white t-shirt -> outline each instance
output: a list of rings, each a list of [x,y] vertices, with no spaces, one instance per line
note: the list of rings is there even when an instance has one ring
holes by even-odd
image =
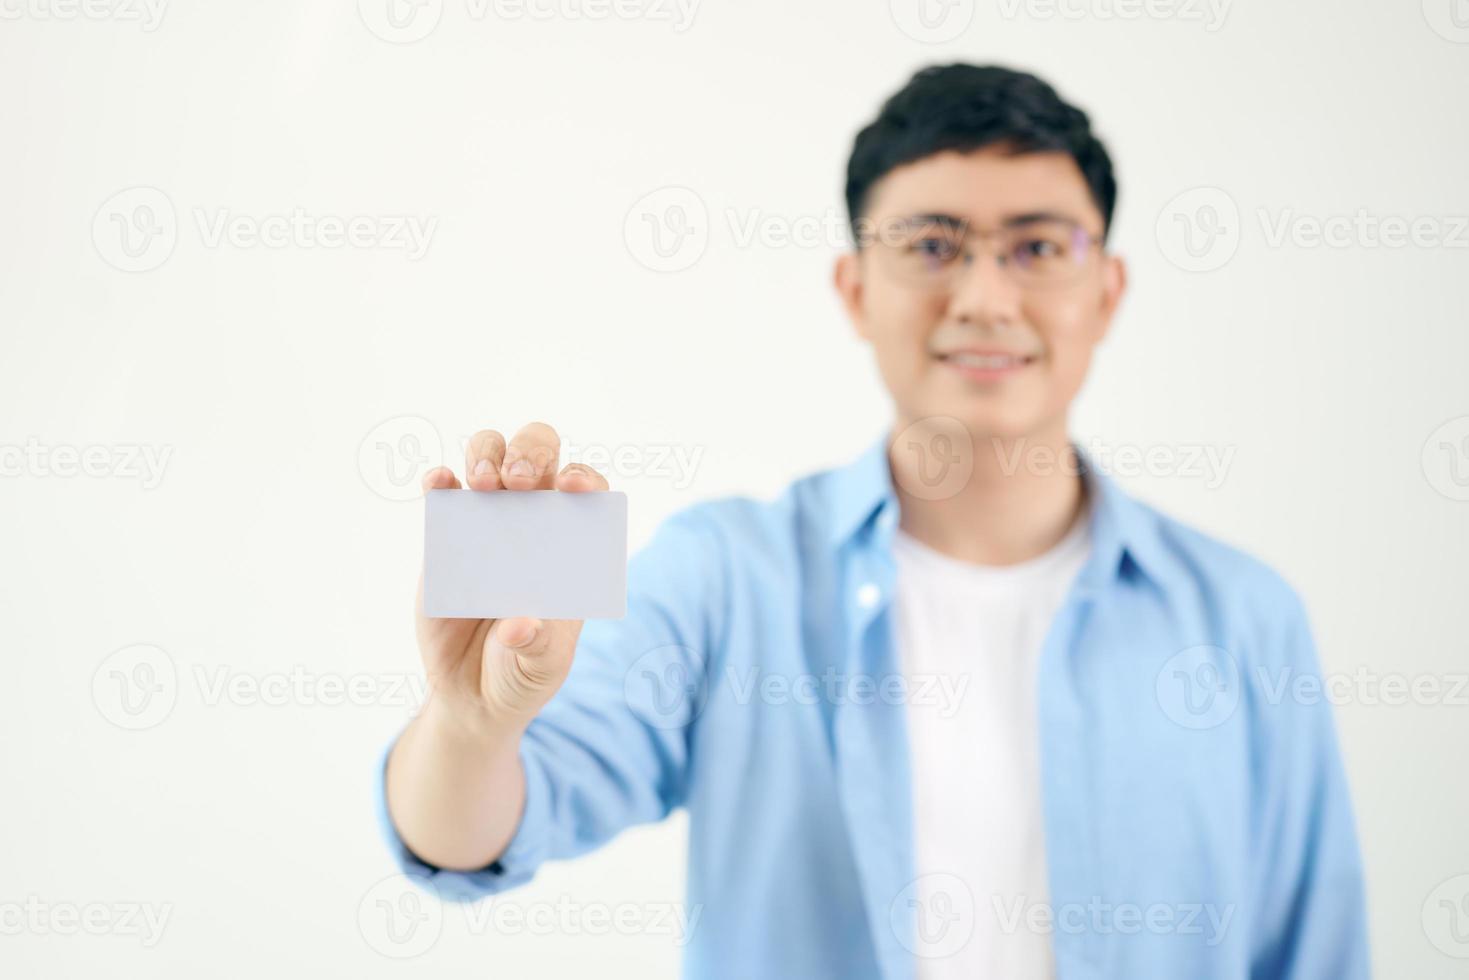
[[[1036,709],[1037,666],[1046,635],[1090,549],[1089,524],[1084,514],[1056,547],[1034,559],[1011,566],[981,566],[943,555],[898,530],[892,547],[897,568],[894,625],[899,662],[913,693],[906,713],[912,760],[916,881],[911,892],[919,926],[915,946],[918,980],[988,977],[1022,980],[1055,976],[1050,934],[1027,925],[1036,921],[1034,907],[1048,908]],[[931,696],[919,697],[927,682]]]

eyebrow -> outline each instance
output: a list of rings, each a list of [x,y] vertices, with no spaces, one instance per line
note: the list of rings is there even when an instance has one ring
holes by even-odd
[[[1080,226],[1081,222],[1069,215],[1052,211],[1033,211],[1007,217],[1000,222],[1002,227],[1018,227],[1046,221],[1062,221]],[[907,225],[927,225],[936,224],[949,229],[963,229],[970,223],[965,219],[945,213],[923,213],[909,216],[901,220]]]

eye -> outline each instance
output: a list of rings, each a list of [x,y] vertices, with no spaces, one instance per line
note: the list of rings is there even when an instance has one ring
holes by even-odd
[[[1060,256],[1063,252],[1062,247],[1056,242],[1042,238],[1031,238],[1018,241],[1015,248],[1018,257],[1024,260],[1042,258],[1051,258]]]
[[[924,258],[945,261],[951,259],[958,254],[959,249],[957,243],[947,239],[932,237],[920,238],[910,245],[910,250],[915,252]]]

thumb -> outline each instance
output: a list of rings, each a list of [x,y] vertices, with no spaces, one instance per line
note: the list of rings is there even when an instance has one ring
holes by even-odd
[[[482,694],[492,703],[498,703],[517,711],[534,711],[544,704],[561,684],[569,669],[576,641],[581,629],[582,621],[547,621],[531,617],[513,617],[499,621],[486,638],[481,674]]]

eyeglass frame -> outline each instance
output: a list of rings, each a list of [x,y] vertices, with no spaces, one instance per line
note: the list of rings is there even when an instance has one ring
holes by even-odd
[[[968,220],[941,213],[918,214],[899,219],[899,223],[905,228],[937,225],[957,232],[962,238],[963,263],[955,268],[953,273],[941,282],[928,284],[951,288],[960,271],[971,267],[978,250],[973,247],[973,241],[998,238],[1029,225],[1050,222],[1069,226],[1071,238],[1077,258],[1074,272],[1061,279],[1027,279],[1014,273],[1015,266],[1006,261],[1007,252],[1002,249],[995,249],[996,262],[1011,280],[1024,288],[1047,288],[1073,283],[1079,279],[1093,248],[1099,248],[1105,256],[1105,234],[1093,234],[1074,218],[1049,212],[1037,212],[1008,218],[1001,227],[983,232],[970,230]],[[876,244],[892,251],[893,243],[884,240],[882,235],[872,236],[858,231],[855,242],[858,252]],[[904,282],[904,277],[900,274],[895,277]],[[859,226],[869,219],[859,219]]]

